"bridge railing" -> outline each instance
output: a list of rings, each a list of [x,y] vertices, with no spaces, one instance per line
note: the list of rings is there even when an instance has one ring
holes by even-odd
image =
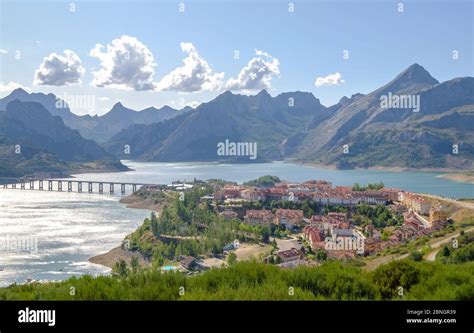
[[[115,194],[115,185],[119,187],[121,195],[125,195],[127,187],[131,187],[134,194],[138,189],[144,186],[158,188],[165,188],[167,185],[127,182],[115,182],[95,180],[65,179],[39,179],[29,178],[7,177],[0,177],[0,188],[6,189],[37,190],[41,191],[74,192],[83,193],[87,191],[87,193],[97,193],[102,194],[108,191],[110,194]],[[108,190],[106,188],[108,185]]]

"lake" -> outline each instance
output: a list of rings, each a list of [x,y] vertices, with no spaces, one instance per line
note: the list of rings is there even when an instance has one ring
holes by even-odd
[[[177,180],[186,180],[190,181],[194,179],[205,180],[213,178],[223,179],[240,183],[265,175],[273,175],[289,181],[303,181],[311,179],[318,179],[331,181],[335,185],[352,185],[357,182],[361,184],[373,183],[382,181],[386,186],[410,191],[434,194],[455,198],[474,197],[474,184],[462,183],[439,177],[443,173],[427,172],[398,172],[363,170],[340,170],[319,168],[291,163],[279,162],[267,163],[245,164],[197,163],[142,163],[130,161],[122,161],[128,166],[136,171],[109,174],[87,174],[77,175],[76,178],[86,180],[119,181],[131,181],[139,183],[152,183],[167,184]]]
[[[14,282],[23,283],[29,278],[40,280],[60,280],[75,275],[89,274],[96,275],[109,273],[110,269],[87,262],[90,257],[107,251],[119,245],[125,236],[137,228],[149,214],[147,210],[129,209],[118,202],[120,195],[116,192],[116,196],[82,193],[25,191],[0,188],[0,286],[5,286]],[[121,182],[157,183],[166,184],[176,180],[185,180],[217,178],[240,182],[248,181],[267,174],[276,176],[288,181],[302,181],[310,179],[322,179],[331,181],[336,185],[351,185],[356,182],[364,184],[382,181],[387,186],[411,191],[435,194],[456,198],[465,197],[474,197],[474,184],[461,183],[438,177],[440,173],[420,172],[398,172],[355,170],[334,170],[281,162],[257,164],[181,163],[144,163],[124,161],[124,163],[135,170],[121,173],[89,174],[75,175],[78,180],[95,180]]]

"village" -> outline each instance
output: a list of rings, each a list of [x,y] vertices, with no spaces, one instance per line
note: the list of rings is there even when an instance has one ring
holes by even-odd
[[[256,186],[229,184],[214,187],[214,193],[202,197],[201,201],[206,202],[214,206],[222,220],[235,221],[252,226],[266,227],[272,230],[279,230],[283,237],[273,237],[274,250],[260,257],[266,262],[289,268],[301,265],[315,266],[320,259],[349,260],[369,256],[388,248],[405,244],[408,242],[444,229],[448,223],[448,215],[443,206],[433,204],[422,195],[401,190],[383,187],[376,189],[365,188],[361,189],[348,186],[335,186],[330,182],[322,180],[311,180],[301,183],[281,181],[270,186]],[[354,210],[361,205],[366,205],[371,207],[384,206],[395,216],[399,217],[399,223],[389,228],[375,226],[372,222],[361,225],[354,221]],[[321,207],[323,211],[309,215],[302,209],[284,208],[266,209],[275,202],[284,203],[299,207],[308,202]],[[192,257],[188,256],[181,260],[181,268],[190,271],[203,270],[211,266]],[[225,255],[238,251],[242,244],[236,240],[224,246],[223,251]]]

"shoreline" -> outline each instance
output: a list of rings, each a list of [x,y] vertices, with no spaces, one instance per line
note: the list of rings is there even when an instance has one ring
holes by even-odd
[[[92,263],[110,268],[113,268],[116,262],[122,259],[126,261],[129,265],[133,256],[138,257],[139,261],[142,266],[147,266],[151,264],[141,253],[137,252],[130,251],[125,249],[120,245],[104,253],[96,255],[87,260]],[[143,200],[141,197],[134,194],[129,195],[120,199],[119,202],[120,203],[131,209],[145,209],[156,212],[160,213],[162,206],[159,204],[155,204],[154,200],[148,199]]]
[[[119,200],[119,203],[124,204],[127,208],[138,209],[145,209],[159,213],[161,211],[162,205],[158,203],[155,203],[153,199],[144,199],[134,194],[131,194],[125,197],[124,197]]]
[[[77,178],[74,176],[78,175],[92,173],[90,174],[103,173],[116,173],[123,172],[136,171],[123,163],[122,164],[125,168],[123,169],[106,166],[102,168],[89,168],[84,166],[67,170],[67,175],[61,178]]]
[[[321,168],[331,170],[349,171],[351,170],[374,171],[383,171],[399,173],[402,172],[420,172],[435,173],[458,174],[462,174],[470,170],[464,170],[448,168],[419,168],[401,167],[397,167],[373,166],[366,168],[360,167],[356,167],[352,169],[339,169],[333,164],[325,164],[312,162],[308,162],[295,160],[284,160],[283,162],[296,164],[318,168]],[[474,181],[474,176],[472,176],[472,177]]]
[[[463,183],[474,184],[474,175],[470,175],[465,173],[447,173],[438,176],[436,177],[447,179],[454,181]]]
[[[134,252],[127,250],[123,249],[122,246],[118,246],[109,251],[92,257],[88,259],[89,262],[95,264],[103,266],[112,269],[116,262],[120,260],[125,260],[129,266],[133,257],[137,257],[141,266],[147,266],[151,263],[146,259],[144,258],[142,254],[138,252]]]

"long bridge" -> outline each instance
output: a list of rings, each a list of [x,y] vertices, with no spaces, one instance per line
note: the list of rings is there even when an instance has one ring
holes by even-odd
[[[119,186],[121,195],[125,195],[127,186],[132,188],[132,193],[137,192],[137,189],[144,186],[149,187],[162,187],[162,184],[137,183],[133,182],[115,182],[91,180],[65,179],[36,179],[14,178],[10,178],[0,177],[0,188],[7,189],[33,190],[46,191],[88,193],[97,193],[102,194],[106,192],[110,193],[112,196],[115,192],[115,186]],[[94,192],[94,188],[97,188],[98,184],[98,191]]]

